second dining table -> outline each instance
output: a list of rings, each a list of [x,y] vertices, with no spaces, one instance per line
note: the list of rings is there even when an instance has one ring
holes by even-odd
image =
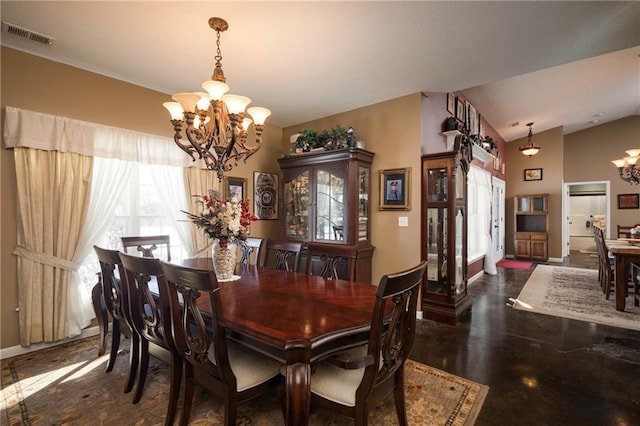
[[[223,310],[223,324],[228,331],[229,338],[280,361],[286,366],[285,386],[286,390],[285,419],[287,425],[308,425],[311,392],[310,387],[311,367],[313,363],[339,351],[367,341],[377,288],[369,284],[343,280],[334,280],[306,274],[238,264],[236,271],[239,278],[233,281],[219,283]],[[210,258],[182,260],[181,265],[202,269],[210,269],[214,267]],[[199,307],[205,313],[211,309],[209,304],[204,303]]]
[[[623,238],[615,240],[606,240],[606,245],[608,250],[615,259],[615,283],[616,311],[624,311],[626,303],[627,288],[630,271],[630,266],[633,264],[636,268],[640,268],[640,246],[631,243],[632,239]],[[635,302],[637,307],[638,301],[638,295],[636,294]]]

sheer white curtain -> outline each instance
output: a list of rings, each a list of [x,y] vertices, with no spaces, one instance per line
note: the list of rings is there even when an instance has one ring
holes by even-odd
[[[484,169],[471,165],[468,175],[468,259],[472,260],[480,257],[485,256],[485,265],[487,261],[487,256],[491,251],[491,243],[490,230],[492,198],[491,179],[491,174]]]
[[[112,222],[120,197],[122,189],[131,178],[133,170],[133,163],[114,159],[106,159],[95,157],[92,178],[92,187],[87,215],[76,248],[76,254],[74,258],[77,264],[83,264],[93,251],[93,245],[106,231]],[[77,318],[80,323],[85,324],[95,316],[91,303],[91,288],[86,286],[78,270],[75,270],[71,277],[71,288],[70,299],[79,302],[69,304],[72,309],[68,316]],[[75,330],[74,335],[81,331]]]
[[[164,215],[172,219],[181,242],[187,252],[189,257],[194,257],[196,253],[195,243],[192,237],[191,229],[194,228],[182,211],[190,211],[185,188],[183,168],[160,165],[154,165],[149,168],[156,188],[159,196],[162,201],[162,207]]]

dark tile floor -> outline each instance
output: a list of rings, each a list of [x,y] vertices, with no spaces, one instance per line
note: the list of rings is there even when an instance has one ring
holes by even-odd
[[[475,425],[640,425],[640,332],[516,310],[506,305],[509,298],[516,298],[536,264],[528,271],[499,268],[496,276],[485,275],[469,287],[472,303],[472,313],[455,327],[420,319],[411,359],[489,386],[490,390]],[[565,262],[565,266],[597,268],[597,259],[585,254],[572,252]]]

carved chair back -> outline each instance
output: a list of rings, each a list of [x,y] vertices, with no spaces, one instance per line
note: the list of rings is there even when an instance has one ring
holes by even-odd
[[[356,263],[357,251],[355,246],[309,242],[307,245],[306,268],[308,274],[321,276],[330,279],[338,279],[355,280],[356,272]]]
[[[154,236],[135,236],[123,237],[121,238],[124,252],[128,254],[132,254],[130,249],[133,248],[144,257],[157,257],[171,261],[170,246],[170,235],[156,235]],[[159,249],[161,256],[156,256],[154,252]]]
[[[279,270],[294,271],[298,271],[300,258],[300,254],[302,247],[302,241],[268,238],[265,244],[265,253],[263,266]]]
[[[262,247],[265,239],[253,237],[249,237],[245,240],[239,241],[240,252],[241,254],[240,263],[247,265],[260,265],[260,256],[262,253]]]

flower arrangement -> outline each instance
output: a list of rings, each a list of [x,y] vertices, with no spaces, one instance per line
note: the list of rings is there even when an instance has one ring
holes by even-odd
[[[224,200],[218,197],[215,191],[211,191],[209,195],[197,196],[199,198],[197,202],[202,205],[202,212],[198,214],[183,211],[196,226],[202,229],[206,235],[213,239],[219,239],[221,247],[225,247],[228,242],[233,242],[236,240],[244,240],[248,237],[250,224],[254,221],[258,219],[255,215],[249,212],[249,199],[239,200],[234,197],[230,199]]]
[[[635,237],[633,238],[640,238],[640,223],[633,225],[630,229],[631,234]]]

